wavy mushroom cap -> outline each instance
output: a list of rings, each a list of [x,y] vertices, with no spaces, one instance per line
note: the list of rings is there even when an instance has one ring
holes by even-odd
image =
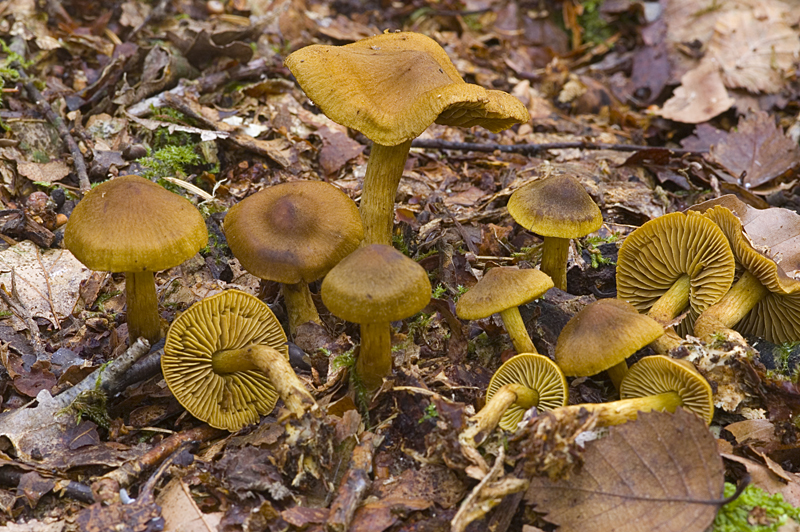
[[[595,375],[622,362],[629,356],[664,334],[664,327],[648,316],[638,313],[634,306],[620,299],[601,299],[586,306],[570,319],[559,335],[555,351],[555,362],[568,376],[588,376]]]
[[[375,244],[360,248],[344,259],[327,274],[322,283],[321,294],[324,304],[335,316],[348,321],[361,324],[368,323],[390,322],[411,316],[426,306],[431,299],[431,284],[426,272],[420,265],[390,246]]]
[[[249,370],[217,375],[212,363],[214,354],[227,350],[241,349],[254,344],[266,345],[281,352],[288,358],[287,338],[277,319],[268,307],[254,296],[235,290],[228,290],[207,298],[193,305],[175,320],[168,331],[161,364],[165,380],[176,398],[192,415],[216,428],[235,431],[249,424],[257,423],[260,416],[272,412],[279,396],[271,383],[261,371]]]
[[[729,289],[733,281],[735,266],[733,254],[727,240],[719,227],[707,218],[695,212],[682,213],[676,212],[650,220],[632,232],[624,241],[619,251],[617,262],[617,293],[619,298],[629,302],[640,312],[645,312],[685,274],[690,278],[689,303],[689,313],[681,324],[682,330],[691,330],[699,313],[718,301]]]
[[[535,391],[539,398],[537,406],[539,410],[549,411],[566,405],[568,400],[568,386],[563,373],[555,363],[548,358],[540,355],[527,353],[517,355],[505,362],[494,374],[487,388],[486,399],[487,404],[496,392],[503,386],[509,384],[520,384]],[[512,432],[516,430],[527,409],[515,403],[510,406],[501,418],[499,424],[502,429]]]
[[[208,243],[208,233],[203,217],[191,202],[142,177],[129,175],[115,178],[98,185],[86,194],[73,211],[66,226],[63,245],[80,261],[92,270],[118,272],[160,271],[179,265],[193,256]]]
[[[459,318],[467,320],[481,319],[510,308],[519,306],[539,297],[553,287],[553,281],[549,276],[539,270],[531,269],[520,269],[513,267],[495,267],[488,271],[477,284],[459,298],[456,307],[456,312]]]
[[[417,137],[433,122],[464,127],[479,125],[496,132],[529,120],[531,115],[518,99],[502,91],[488,91],[481,87],[463,81],[444,50],[431,38],[414,32],[396,32],[374,36],[343,46],[312,45],[294,52],[286,58],[285,63],[309,98],[332,120],[361,132],[376,143],[387,146],[394,146]]]
[[[681,398],[684,408],[695,413],[705,420],[706,424],[710,423],[714,413],[713,394],[711,387],[704,377],[699,373],[691,363],[685,360],[679,360],[661,355],[644,357],[630,368],[620,387],[620,399],[628,399],[651,396],[669,392],[676,392]]]
[[[568,174],[557,174],[525,185],[514,192],[509,199],[507,207],[510,215],[517,223],[536,234],[549,237],[566,238],[577,238],[585,236],[599,229],[603,221],[600,209],[578,180]]]
[[[365,235],[356,204],[344,193],[328,183],[316,181],[298,181],[268,187],[248,197],[231,208],[224,220],[224,230],[229,247],[245,269],[257,277],[287,284],[310,283],[322,277],[341,260],[356,249]]]

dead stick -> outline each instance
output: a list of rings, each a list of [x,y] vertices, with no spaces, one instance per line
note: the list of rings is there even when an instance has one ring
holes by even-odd
[[[491,143],[479,143],[453,142],[434,139],[415,139],[412,143],[412,147],[434,149],[461,151],[469,151],[488,152],[499,151],[509,153],[518,153],[526,155],[533,155],[543,151],[559,149],[612,150],[626,152],[636,152],[644,150],[667,150],[670,155],[680,156],[685,155],[700,155],[708,152],[708,150],[697,150],[675,149],[652,146],[640,145],[615,144],[599,143],[584,141],[533,144],[535,143],[510,145]]]
[[[91,187],[86,167],[85,160],[75,140],[72,136],[63,119],[55,112],[50,104],[44,98],[39,90],[35,87],[34,83],[24,72],[19,65],[16,65],[20,74],[23,86],[27,93],[29,98],[39,109],[45,116],[50,123],[55,126],[60,136],[68,148],[73,160],[74,168],[78,177],[80,191],[85,194]]]
[[[370,475],[372,471],[373,452],[382,439],[369,431],[361,434],[361,441],[354,449],[347,471],[337,491],[337,495],[331,504],[329,515],[326,526],[328,532],[344,532],[349,529],[355,512],[371,484]]]

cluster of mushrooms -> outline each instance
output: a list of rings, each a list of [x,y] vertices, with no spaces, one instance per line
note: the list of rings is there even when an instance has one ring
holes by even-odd
[[[475,446],[497,426],[512,431],[531,406],[562,413],[578,407],[597,410],[602,423],[613,424],[635,418],[639,410],[689,408],[709,422],[713,412],[710,386],[691,364],[662,355],[646,357],[628,369],[624,359],[647,344],[664,354],[688,332],[704,338],[734,326],[776,342],[800,339],[800,325],[787,319],[767,320],[767,314],[800,316],[800,283],[786,276],[779,266],[751,246],[736,215],[720,205],[697,206],[696,211],[670,214],[646,223],[628,236],[620,249],[617,271],[618,298],[593,302],[571,319],[559,337],[554,362],[537,353],[517,308],[554,287],[566,290],[566,269],[570,240],[596,231],[602,224],[601,212],[577,180],[563,175],[540,179],[515,191],[508,203],[509,213],[520,225],[544,237],[541,270],[493,267],[457,302],[457,316],[468,321],[500,313],[517,353],[494,375],[487,392],[487,403],[463,434],[465,442]],[[234,256],[256,277],[281,283],[291,336],[303,322],[322,323],[307,285],[322,278],[322,302],[334,316],[361,325],[360,348],[354,370],[364,390],[376,390],[392,370],[390,323],[419,313],[431,299],[431,284],[423,267],[391,247],[394,200],[412,140],[433,123],[465,127],[479,125],[496,132],[530,119],[527,109],[514,96],[463,82],[442,47],[421,34],[396,32],[376,36],[345,46],[309,46],[291,54],[285,62],[311,100],[331,119],[360,132],[373,141],[359,207],[341,191],[322,181],[296,181],[265,188],[229,209],[223,229]],[[271,412],[280,397],[289,411],[298,417],[318,407],[288,363],[287,335],[266,304],[243,292],[229,289],[193,305],[170,325],[161,362],[166,382],[180,403],[193,415],[215,427],[235,431]],[[154,343],[162,337],[153,272],[180,265],[207,244],[207,230],[201,215],[189,201],[137,176],[121,176],[97,186],[77,205],[66,227],[65,246],[90,269],[126,273],[127,324],[130,338],[144,337]],[[613,403],[567,406],[566,376],[596,375],[607,369],[622,398]],[[741,273],[731,289],[737,267]]]

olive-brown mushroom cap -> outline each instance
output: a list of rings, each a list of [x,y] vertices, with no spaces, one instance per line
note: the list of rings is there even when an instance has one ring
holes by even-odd
[[[555,363],[569,376],[588,376],[595,375],[616,365],[623,361],[629,356],[664,334],[664,327],[648,316],[638,313],[634,306],[622,300],[610,298],[596,301],[586,306],[570,319],[559,335],[555,351]]]
[[[355,203],[344,193],[328,183],[316,181],[297,181],[268,187],[250,196],[232,207],[224,219],[224,230],[229,247],[245,269],[256,277],[287,284],[310,283],[322,277],[341,260],[357,248],[364,235],[362,223]]]
[[[374,36],[343,46],[312,45],[294,52],[286,58],[285,63],[310,99],[332,120],[361,132],[376,143],[386,146],[395,146],[418,136],[433,122],[464,127],[479,125],[496,132],[530,119],[528,111],[518,99],[502,91],[488,91],[481,87],[463,81],[444,50],[433,39],[414,32],[396,32]]]
[[[238,349],[255,344],[266,345],[281,352],[288,358],[287,338],[277,319],[265,304],[253,296],[236,290],[228,290],[205,299],[195,304],[177,318],[169,329],[161,361],[164,378],[175,397],[192,415],[216,428],[235,431],[249,424],[257,423],[260,416],[272,412],[279,396],[263,372],[255,370],[242,371],[226,374],[216,374],[212,367],[212,359],[215,352]]]
[[[685,360],[679,360],[661,355],[656,355],[643,358],[630,368],[620,387],[620,395],[622,400],[656,395],[668,392],[676,392],[681,397],[684,408],[697,414],[709,424],[713,416],[714,411],[712,390],[708,382],[699,373],[691,363]]]
[[[206,225],[199,211],[187,200],[142,177],[127,174],[105,182],[88,192],[72,212],[65,230],[64,243],[76,258],[92,270],[116,272],[139,272],[164,270],[178,265],[192,257],[207,244],[208,237]]]
[[[553,281],[549,276],[539,270],[533,269],[520,269],[513,267],[496,267],[489,270],[478,283],[459,298],[456,307],[456,312],[459,318],[469,320],[481,319],[510,308],[519,306],[539,297],[553,286]]]
[[[675,212],[650,220],[632,232],[624,241],[619,251],[617,263],[617,293],[619,298],[629,302],[641,312],[646,312],[682,275],[688,275],[690,280],[688,316],[680,325],[690,331],[699,313],[718,301],[729,289],[733,280],[735,265],[734,258],[726,237],[716,224],[699,214],[692,212],[687,213]]]
[[[516,222],[530,231],[543,236],[562,238],[577,238],[585,236],[599,229],[603,221],[601,211],[577,179],[567,174],[557,174],[525,185],[514,192],[509,199],[507,206],[509,213]]]
[[[568,386],[564,375],[557,365],[548,358],[541,355],[525,353],[516,355],[504,363],[493,375],[487,388],[486,399],[487,404],[496,392],[504,385],[515,383],[520,384],[535,391],[539,397],[537,409],[547,411],[566,405],[568,400]],[[500,427],[507,431],[515,432],[527,409],[513,403],[506,411],[499,422]]]

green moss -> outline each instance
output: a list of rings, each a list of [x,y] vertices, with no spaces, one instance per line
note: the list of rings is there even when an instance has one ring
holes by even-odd
[[[432,294],[432,298],[436,299],[440,299],[446,292],[446,288],[442,284],[438,284],[433,290]]]
[[[425,414],[418,421],[420,424],[428,420],[435,421],[439,416],[438,412],[434,403],[429,403],[425,410]]]
[[[713,524],[712,532],[774,532],[791,519],[800,523],[800,509],[794,507],[784,501],[781,494],[770,495],[763,490],[753,485],[749,485],[738,498],[723,506],[719,511]],[[750,524],[749,516],[758,507],[759,521],[765,519],[770,524]],[[728,497],[734,494],[737,486],[726,482],[723,496]]]
[[[583,29],[583,42],[598,44],[610,39],[616,32],[615,28],[609,22],[605,20],[600,12],[600,8],[602,4],[602,0],[585,0],[581,2],[583,9],[583,13],[578,16],[578,23]]]
[[[595,269],[602,265],[617,265],[614,260],[604,257],[598,247],[601,244],[616,242],[619,238],[619,233],[615,233],[607,237],[590,236],[576,242],[579,254],[584,249],[588,251],[591,262],[591,267]]]
[[[149,156],[138,159],[138,162],[148,169],[141,175],[147,179],[160,178],[165,176],[186,175],[188,173],[188,167],[198,165],[202,163],[201,157],[196,152],[193,145],[183,144],[185,145],[173,145],[167,146],[156,151]],[[161,180],[164,187],[176,193],[175,186],[164,180]]]

